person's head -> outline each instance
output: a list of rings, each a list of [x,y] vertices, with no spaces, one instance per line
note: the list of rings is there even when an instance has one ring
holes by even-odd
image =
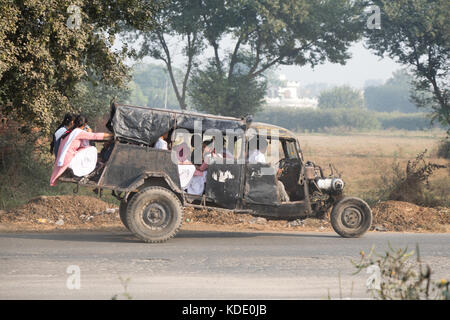
[[[77,115],[74,121],[74,128],[76,128],[85,129],[83,128],[87,125],[88,121],[86,117],[86,116],[79,114],[81,115]]]
[[[248,142],[248,146],[249,150],[250,153],[258,149],[258,140],[256,136],[255,136],[251,138],[250,138]]]
[[[202,146],[202,150],[208,152],[212,150],[213,149],[212,142],[213,144],[213,139],[211,139],[203,141]]]
[[[66,113],[64,117],[63,121],[60,127],[66,127],[67,129],[71,129],[73,127],[74,121],[75,116],[69,113]]]
[[[171,129],[170,130],[164,133],[163,133],[161,137],[167,142],[169,142],[169,140],[171,137],[174,131],[175,130]]]
[[[258,148],[261,153],[265,153],[267,149],[268,145],[267,139],[262,137],[261,136],[258,140]]]
[[[191,147],[196,148],[202,143],[202,136],[199,134],[193,134],[191,137]]]

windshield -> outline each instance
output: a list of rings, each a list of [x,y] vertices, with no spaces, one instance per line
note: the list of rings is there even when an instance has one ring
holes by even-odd
[[[297,159],[299,158],[298,153],[296,146],[296,141],[290,140],[286,140],[284,141],[283,142],[284,148],[285,158],[292,159]]]

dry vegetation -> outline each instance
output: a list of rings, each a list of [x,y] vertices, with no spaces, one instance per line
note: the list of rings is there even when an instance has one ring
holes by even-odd
[[[325,168],[332,162],[346,182],[346,194],[363,198],[371,204],[374,216],[373,229],[381,231],[411,231],[446,232],[450,231],[450,169],[438,169],[430,178],[430,189],[425,191],[427,201],[432,204],[440,203],[440,207],[428,208],[401,201],[379,201],[382,190],[386,190],[386,181],[395,176],[394,164],[400,162],[400,168],[406,168],[408,161],[415,158],[418,153],[428,149],[426,161],[449,166],[448,160],[436,158],[437,146],[444,133],[428,132],[409,132],[405,133],[396,131],[354,135],[318,134],[298,135],[305,159],[313,161]],[[93,193],[86,189],[78,196],[69,195],[52,197],[42,196],[7,211],[0,210],[0,227],[3,231],[26,230],[82,229],[117,228],[123,229],[117,211],[107,212],[106,208],[117,207],[117,202],[107,203],[84,195]],[[332,231],[328,220],[307,219],[302,222],[287,223],[286,221],[262,221],[249,215],[227,213],[210,210],[197,210],[187,209],[185,213],[183,229],[197,229],[257,231]],[[59,220],[65,221],[63,225],[55,224]]]
[[[406,168],[408,161],[415,158],[417,154],[427,149],[426,160],[431,162],[448,166],[449,160],[438,158],[436,154],[439,142],[446,133],[440,132],[408,132],[396,131],[392,132],[384,131],[351,135],[299,134],[299,139],[305,158],[327,168],[329,163],[333,163],[341,174],[346,184],[346,194],[361,197],[373,205],[377,202],[381,192],[385,187],[385,181],[393,178],[395,174],[393,169],[397,162],[401,168]],[[434,200],[438,199],[441,205],[450,206],[450,168],[437,170],[430,178],[430,188],[427,196]]]

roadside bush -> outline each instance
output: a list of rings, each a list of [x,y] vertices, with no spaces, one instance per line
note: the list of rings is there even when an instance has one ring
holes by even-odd
[[[20,131],[12,130],[0,135],[0,148],[1,152],[0,163],[0,209],[7,209],[20,204],[29,199],[50,190],[49,181],[51,169],[51,162],[40,155],[48,153],[40,143],[43,138],[37,133],[21,133]]]
[[[383,255],[375,254],[377,257],[373,257],[374,253],[373,246],[367,257],[363,251],[360,252],[361,259],[358,263],[352,262],[357,270],[354,274],[357,274],[364,270],[371,274],[366,283],[368,291],[375,299],[386,300],[450,300],[448,279],[442,279],[438,281],[431,280],[432,271],[429,265],[424,266],[420,257],[419,247],[416,245],[416,251],[408,252],[408,248],[400,249],[393,249],[389,243],[389,250]],[[416,254],[416,261],[411,261],[410,257]]]
[[[282,108],[267,108],[262,112],[255,116],[255,120],[269,123],[281,126],[295,131],[306,132],[319,132],[331,128],[341,127],[350,129],[356,129],[360,130],[365,129],[370,130],[379,128],[380,124],[374,116],[374,113],[363,109],[334,109],[324,110],[307,108],[301,109],[290,107],[284,107]]]
[[[430,119],[423,113],[414,113],[406,114],[395,112],[393,113],[379,112],[359,108],[353,109],[323,109],[284,107],[265,107],[263,111],[255,115],[255,121],[259,121],[269,123],[287,128],[294,131],[305,132],[324,132],[331,128],[345,128],[348,130],[365,130],[388,129],[417,130],[422,130],[430,128]]]
[[[391,113],[376,113],[376,116],[381,125],[382,129],[392,129],[413,130],[423,130],[431,128],[430,119],[425,116],[427,115],[420,113],[410,113],[408,114],[395,112]]]
[[[450,139],[447,137],[446,139],[442,140],[439,144],[437,152],[437,157],[446,159],[450,159]]]
[[[429,179],[436,170],[446,168],[446,166],[425,161],[425,156],[427,149],[423,152],[418,154],[414,160],[409,160],[405,169],[402,168],[398,162],[394,161],[391,173],[385,172],[381,178],[381,186],[377,193],[377,198],[382,201],[389,200],[409,202],[417,205],[429,207],[444,206],[448,205],[448,188],[444,187],[444,191],[435,187],[434,190],[430,187]]]

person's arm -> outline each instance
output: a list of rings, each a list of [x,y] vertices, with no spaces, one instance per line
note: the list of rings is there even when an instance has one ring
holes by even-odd
[[[111,139],[114,135],[110,133],[94,133],[83,131],[77,135],[77,139],[84,140],[107,140]]]

